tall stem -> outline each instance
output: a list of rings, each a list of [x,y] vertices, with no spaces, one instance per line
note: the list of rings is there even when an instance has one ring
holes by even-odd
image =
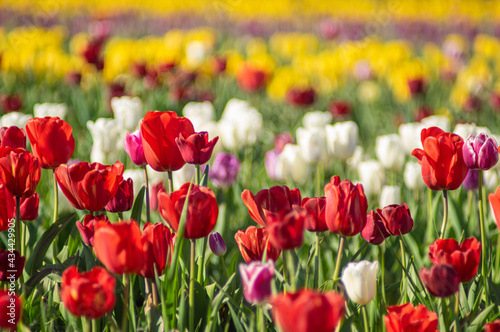
[[[205,263],[204,265],[206,251],[207,245],[207,237],[204,237],[203,240],[203,250],[202,248],[201,258],[199,262],[198,273],[198,281],[203,287],[204,283],[204,278],[203,280],[204,274],[203,276],[204,269]]]
[[[313,286],[316,290],[318,288],[319,284],[319,277],[320,261],[319,257],[320,247],[320,236],[319,232],[316,232],[316,241],[315,260],[315,265],[314,278],[314,282]]]
[[[443,190],[443,202],[444,206],[443,215],[443,219],[441,231],[440,239],[443,239],[445,234],[447,224],[448,220],[448,199],[447,190]]]
[[[190,264],[190,274],[189,297],[189,331],[194,331],[195,326],[194,315],[194,297],[195,291],[194,293],[195,272],[196,274],[195,267],[195,249],[196,243],[194,239],[191,240]]]
[[[55,168],[53,171],[53,179],[54,199],[54,210],[53,223],[57,222],[58,214],[58,186],[55,174]],[[52,244],[53,256],[53,263],[56,264],[57,262],[58,247],[56,238],[54,240]]]
[[[485,289],[485,295],[486,307],[490,306],[489,305],[489,286],[487,280],[488,278],[487,273],[486,258],[488,254],[487,240],[486,237],[485,225],[483,205],[483,191],[482,189],[483,171],[479,170],[478,180],[479,188],[478,186],[479,200],[479,210],[480,222],[481,242],[482,246],[481,255],[481,270],[482,278]]]
[[[153,279],[152,282],[152,286],[151,288],[153,300],[153,304],[156,308],[159,305],[158,290],[155,279]]]
[[[150,206],[149,187],[149,182],[148,178],[147,167],[145,166],[142,168],[144,169],[145,187],[146,208],[147,214],[147,223],[150,223]]]
[[[455,322],[454,331],[457,332],[459,331],[459,321],[460,303],[460,296],[459,294],[455,294],[455,305],[454,310],[455,316],[454,314]]]
[[[286,250],[285,252],[288,260],[289,267],[290,279],[292,288],[292,292],[296,290],[295,269],[293,255],[291,250]]]
[[[382,298],[384,302],[384,305],[386,305],[387,301],[386,302],[385,283],[385,241],[378,247],[379,251],[379,258],[381,269],[380,267],[381,272],[381,276],[380,278],[381,284]]]
[[[363,319],[364,330],[365,332],[369,332],[370,330],[369,326],[368,317],[366,306],[367,305],[362,305],[361,308]]]
[[[399,238],[401,250],[402,272],[401,291],[402,291],[403,303],[407,303],[408,301],[406,286],[406,280],[407,276],[406,269],[406,258],[404,244],[402,236],[402,234]]]
[[[201,173],[200,164],[195,164],[195,180],[196,184],[201,185]]]
[[[128,316],[129,312],[128,308],[130,299],[130,277],[128,274],[124,274],[123,277],[124,286],[123,301],[123,305],[122,326],[122,332],[127,332],[128,330]]]
[[[258,323],[259,329],[260,331],[264,331],[266,330],[265,323],[265,319],[264,310],[262,306],[259,306],[257,310],[258,310]]]
[[[173,184],[173,173],[172,171],[168,171],[167,173],[168,177],[168,192],[169,194],[173,193],[174,189]]]
[[[283,276],[285,283],[285,284],[289,284],[288,279],[287,273],[288,275],[287,268],[287,262],[286,251],[284,251],[283,250],[282,255],[283,271]],[[284,287],[284,291],[286,295],[286,287]]]
[[[339,244],[337,256],[334,273],[332,278],[333,280],[333,289],[335,289],[337,284],[337,279],[339,275],[341,262],[342,258],[342,254],[344,249],[345,242],[345,238],[344,236],[340,236],[339,239]]]

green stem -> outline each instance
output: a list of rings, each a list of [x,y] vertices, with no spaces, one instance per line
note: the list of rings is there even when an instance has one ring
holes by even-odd
[[[283,276],[285,283],[284,291],[286,295],[286,284],[289,284],[288,279],[287,273],[288,275],[287,268],[287,262],[286,251],[284,251],[283,250],[281,259],[282,258],[283,271]],[[265,252],[267,252],[266,250]]]
[[[449,331],[449,327],[448,320],[449,319],[448,314],[447,306],[446,302],[446,298],[441,298],[441,307],[443,318],[445,329],[445,331]]]
[[[54,199],[54,210],[53,222],[54,224],[57,220],[58,216],[58,185],[57,180],[55,174],[55,168],[53,171],[53,179]],[[56,264],[57,262],[58,247],[57,244],[57,237],[56,237],[53,242],[52,246],[53,254],[53,263]]]
[[[204,237],[203,240],[203,247],[201,255],[201,258],[199,262],[198,271],[198,278],[197,278],[200,285],[204,285],[204,280],[203,275],[204,269],[205,263],[204,265],[207,245],[207,237]]]
[[[92,332],[92,326],[91,319],[87,318],[85,320],[82,316],[82,324],[84,325],[83,327],[85,332]]]
[[[194,293],[195,272],[196,274],[195,267],[195,252],[196,242],[193,238],[191,241],[190,264],[190,274],[189,297],[189,331],[194,331],[195,326],[194,313],[195,309],[194,305],[194,297],[195,291]]]
[[[433,192],[434,191],[429,188],[427,188],[427,224],[426,237],[426,241],[430,241],[434,239],[433,232],[435,230],[434,221],[434,216],[432,213],[432,196]]]
[[[443,215],[443,221],[441,231],[440,239],[443,239],[445,234],[447,224],[448,220],[448,199],[447,190],[443,190],[443,202],[444,206]]]
[[[195,183],[199,185],[201,185],[201,173],[200,164],[195,164]]]
[[[293,290],[295,293],[296,287],[295,272],[295,268],[294,264],[293,255],[291,250],[286,250],[288,251],[285,251],[288,261],[289,267],[290,279],[292,288],[292,292]]]
[[[459,321],[460,303],[460,295],[456,293],[455,298],[454,316],[455,322],[454,331],[457,332],[459,331]]]
[[[316,289],[318,288],[319,284],[319,277],[320,261],[319,257],[320,253],[320,236],[319,232],[316,232],[316,242],[315,261],[314,281],[313,287]]]
[[[339,275],[340,271],[340,267],[345,243],[345,237],[340,235],[339,240],[339,244],[337,256],[334,273],[332,278],[333,280],[333,289],[335,289],[337,284],[337,279]]]
[[[129,312],[128,311],[130,292],[130,277],[128,274],[124,274],[123,277],[124,288],[123,295],[123,302],[122,323],[122,332],[127,332],[128,330],[128,316]]]
[[[402,274],[401,289],[403,301],[402,303],[407,303],[408,301],[406,286],[406,280],[407,276],[406,269],[406,258],[404,244],[402,236],[403,235],[399,236],[399,240],[401,249],[401,254]]]
[[[379,255],[380,267],[381,275],[380,280],[381,284],[382,298],[385,306],[387,302],[386,300],[385,285],[385,240],[379,247]]]
[[[226,280],[227,276],[227,273],[225,260],[224,256],[221,256],[220,259],[222,267],[222,276],[221,281]],[[222,281],[221,284],[223,284]]]
[[[258,312],[258,321],[259,330],[262,331],[266,331],[265,320],[264,310],[262,306],[259,306],[257,310]]]
[[[99,321],[98,319],[92,319],[91,321],[92,327],[92,331],[96,332],[100,330],[98,325]]]
[[[149,187],[149,182],[147,170],[146,164],[143,168],[144,169],[145,187],[145,195],[146,203],[147,219],[147,223],[151,223],[150,214],[150,206]]]
[[[366,306],[367,305],[362,305],[361,308],[363,319],[364,330],[365,332],[369,332],[370,331],[368,317]]]
[[[155,279],[152,280],[152,285],[151,289],[153,301],[153,304],[156,308],[159,305],[158,290]]]
[[[168,171],[167,173],[168,177],[168,192],[169,194],[173,193],[174,189],[173,184],[173,173],[172,171]]]
[[[490,306],[489,305],[489,287],[487,279],[488,279],[487,272],[486,259],[488,252],[485,225],[483,205],[483,193],[482,189],[483,171],[479,170],[478,180],[479,188],[478,186],[479,200],[479,210],[480,222],[481,242],[482,246],[481,255],[481,270],[482,278],[485,289],[485,297],[486,307]]]

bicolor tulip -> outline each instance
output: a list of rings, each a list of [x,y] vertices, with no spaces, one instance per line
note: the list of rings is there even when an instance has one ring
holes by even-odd
[[[271,259],[275,261],[280,257],[281,250],[273,246],[269,238],[269,233],[267,229],[254,226],[250,226],[244,231],[238,231],[235,235],[235,239],[243,259],[248,263],[254,260],[262,260],[265,250],[267,259]]]

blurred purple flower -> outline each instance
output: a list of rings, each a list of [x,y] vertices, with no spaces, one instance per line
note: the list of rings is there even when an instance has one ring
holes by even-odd
[[[466,190],[476,190],[478,189],[479,171],[470,169],[467,174],[462,184],[463,188]]]
[[[241,164],[235,155],[228,153],[220,153],[215,156],[213,164],[209,171],[209,177],[213,184],[217,187],[230,187],[236,180]]]

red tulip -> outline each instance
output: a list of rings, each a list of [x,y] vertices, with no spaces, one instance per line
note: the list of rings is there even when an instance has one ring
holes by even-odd
[[[24,130],[20,128],[15,126],[9,127],[2,127],[0,130],[0,147],[4,147],[8,146],[12,148],[21,148],[26,149],[26,135]]]
[[[25,257],[21,256],[19,252],[15,250],[12,252],[9,250],[4,250],[0,248],[0,282],[10,282],[14,279],[15,280],[19,279],[23,272],[25,263]]]
[[[62,191],[72,205],[76,208],[82,210],[99,211],[103,209],[106,205],[115,195],[123,178],[122,176],[124,169],[123,164],[117,161],[114,165],[109,166],[98,163],[79,162],[70,166],[62,165],[56,169],[55,174],[58,183]]]
[[[29,197],[33,195],[40,179],[41,171],[38,159],[29,152],[21,148],[12,149],[11,147],[0,147],[0,179],[6,186],[11,193],[13,195],[17,197]]]
[[[314,197],[315,198],[304,198],[301,203],[302,208],[306,210],[308,215],[305,221],[304,225],[305,229],[311,232],[323,232],[329,229],[326,224],[326,197],[322,197],[318,198]]]
[[[327,292],[323,294],[309,289],[302,289],[295,293],[281,293],[275,296],[271,299],[273,319],[283,332],[329,332],[334,331],[336,327],[343,318],[345,314],[345,300],[343,296],[333,291]]]
[[[72,134],[72,127],[66,122],[57,117],[46,117],[42,118],[34,118],[27,121],[26,128],[27,134],[33,150],[33,154],[40,160],[41,167],[45,169],[56,169],[59,165],[67,163],[72,156],[75,148],[75,141]]]
[[[268,78],[268,73],[262,70],[255,68],[249,64],[244,64],[237,74],[236,78],[239,88],[247,92],[255,92],[261,89],[266,85]]]
[[[3,112],[4,113],[8,113],[21,110],[23,106],[23,100],[21,96],[17,94],[3,94],[1,95],[0,96],[0,106]]]
[[[254,260],[262,260],[264,254],[264,250],[266,250],[266,257],[275,261],[280,257],[281,250],[273,246],[269,238],[269,233],[267,229],[250,226],[244,231],[238,231],[235,235],[235,239],[243,259],[248,263]]]
[[[456,271],[453,266],[444,264],[437,264],[439,265],[434,265],[431,269],[423,268],[420,271],[420,277],[423,283],[428,290],[430,294],[440,298],[448,297],[458,292],[460,283],[459,277]]]
[[[109,223],[99,222],[95,223],[94,228],[94,249],[96,256],[107,269],[113,273],[118,274],[136,274],[140,273],[144,265],[144,259],[143,248],[144,244],[138,224],[133,220],[129,221],[121,221],[113,224]]]
[[[346,118],[349,117],[353,110],[353,108],[350,102],[342,100],[334,100],[329,104],[328,109],[328,110],[332,115],[335,120],[341,120]]]
[[[151,211],[155,211],[158,210],[158,195],[161,190],[165,191],[163,181],[161,181],[157,183],[152,185],[149,189],[150,197],[150,207]]]
[[[392,306],[387,307],[388,314],[384,318],[385,325],[388,332],[433,332],[437,331],[438,323],[438,318],[436,313],[432,311],[429,311],[425,305],[420,304],[415,308],[410,302],[405,304]]]
[[[389,237],[390,233],[388,232],[381,216],[378,212],[372,209],[367,216],[367,221],[360,235],[368,242],[373,245],[379,245],[384,242],[385,238]]]
[[[76,226],[81,236],[83,242],[87,245],[93,247],[94,245],[94,237],[95,229],[94,227],[96,222],[100,222],[109,223],[108,217],[102,214],[95,216],[91,214],[86,214],[81,224],[78,220],[76,223]]]
[[[20,219],[24,221],[32,221],[38,218],[39,212],[38,213],[39,207],[39,197],[38,193],[36,193],[31,196],[26,198],[22,198],[20,202]]]
[[[112,310],[115,304],[115,278],[107,272],[104,268],[95,266],[91,271],[87,272],[79,273],[77,266],[71,266],[66,269],[62,275],[60,295],[62,301],[66,309],[75,316],[96,319],[103,317],[107,313]]]
[[[127,211],[131,209],[133,205],[134,196],[133,185],[133,180],[130,178],[126,180],[123,179],[119,185],[118,189],[116,193],[112,199],[105,205],[105,210],[109,212],[122,212]]]
[[[344,236],[354,236],[361,232],[366,223],[367,213],[367,201],[361,184],[354,185],[348,180],[343,180],[341,183],[338,175],[331,178],[331,182],[325,186],[326,200],[326,222],[329,229],[334,233]]]
[[[422,166],[421,170],[423,179],[426,185],[433,190],[454,190],[458,188],[466,177],[468,170],[463,158],[462,150],[464,143],[463,139],[459,136],[455,134],[445,132],[439,128],[435,127],[422,129],[421,138],[423,149],[414,149],[412,155],[418,158],[418,162]]]
[[[14,217],[15,205],[15,201],[12,195],[4,184],[0,182],[0,232],[5,231],[9,229],[9,223]]]
[[[495,193],[492,193],[488,195],[488,199],[491,205],[497,225],[500,229],[500,187],[498,187]]]
[[[276,214],[269,215],[267,218],[268,227],[271,243],[276,247],[285,250],[299,248],[303,243],[304,223],[307,216],[306,210],[297,207],[289,211],[287,210],[283,210]]]
[[[0,312],[0,329],[7,329],[13,331],[15,331],[18,323],[21,318],[22,303],[20,298],[12,292],[8,290],[0,289],[0,308],[3,308]]]
[[[308,106],[313,104],[316,100],[317,95],[314,89],[311,87],[301,88],[303,87],[293,87],[287,91],[286,96],[286,100],[289,104],[299,106]]]
[[[493,321],[493,322],[485,324],[484,328],[484,332],[499,332],[500,330],[500,319],[497,319]]]
[[[414,97],[420,95],[424,93],[426,88],[426,84],[423,78],[424,77],[416,77],[418,78],[409,79],[408,78],[407,83],[411,96]]]
[[[180,169],[185,163],[180,152],[175,140],[181,132],[185,132],[188,136],[194,133],[194,129],[192,124],[189,119],[177,116],[175,112],[157,112],[148,112],[142,121],[140,127],[144,152],[146,160],[151,167],[157,171],[174,171]]]
[[[183,207],[186,199],[188,199],[188,203],[184,233],[184,237],[188,239],[193,239],[202,238],[208,236],[215,226],[218,214],[218,205],[215,195],[212,190],[207,187],[199,186],[195,184],[185,183],[180,189],[170,194],[163,191],[158,194],[159,208],[160,213],[165,221],[177,232]]]
[[[241,195],[243,202],[248,209],[251,218],[260,225],[265,227],[267,226],[266,217],[271,214],[275,214],[284,209],[291,210],[294,205],[301,205],[301,195],[299,189],[295,188],[291,190],[286,186],[275,186],[268,189],[260,190],[255,196],[246,188]]]
[[[209,141],[207,132],[200,132],[189,135],[185,133],[180,133],[179,137],[175,139],[176,143],[185,162],[191,164],[205,164],[210,159],[215,145],[220,137],[216,137],[210,141]]]
[[[474,277],[478,269],[481,255],[481,244],[476,238],[472,237],[467,239],[466,239],[459,245],[457,241],[453,239],[438,239],[429,247],[430,251],[429,256],[431,260],[434,264],[448,264],[454,267],[458,275],[461,282],[470,282]]]
[[[385,225],[386,230],[392,235],[396,236],[405,234],[409,233],[412,229],[414,223],[412,218],[408,207],[406,203],[399,205],[395,204],[387,206],[382,209],[377,209],[378,214],[382,217],[382,220]]]
[[[143,251],[144,253],[144,265],[139,275],[145,278],[154,279],[155,277],[155,268],[158,276],[163,275],[167,262],[170,263],[174,242],[173,244],[173,236],[168,227],[160,223],[154,224],[147,223],[144,225],[142,237],[144,241]]]

